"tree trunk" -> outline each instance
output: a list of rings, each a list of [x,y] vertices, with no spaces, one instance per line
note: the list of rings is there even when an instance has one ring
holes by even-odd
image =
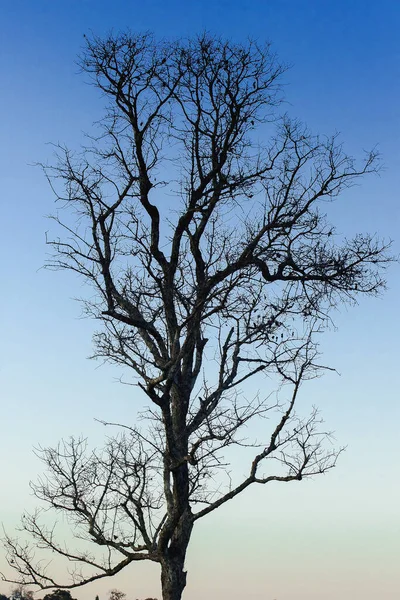
[[[184,570],[184,561],[179,557],[174,558],[169,558],[162,562],[161,567],[161,574],[162,596],[162,600],[181,600],[183,591],[186,585],[186,573]]]
[[[185,558],[193,527],[193,522],[189,499],[189,473],[187,460],[188,450],[188,439],[186,433],[187,408],[189,404],[189,398],[182,387],[174,383],[170,392],[171,399],[170,408],[164,414],[164,420],[168,431],[167,438],[168,453],[165,457],[164,467],[167,474],[167,486],[169,502],[168,509],[168,517],[164,529],[160,533],[159,546],[161,550],[161,574],[162,596],[163,600],[181,600],[186,583],[186,573],[184,569]],[[172,474],[172,491],[170,487],[170,474]]]
[[[168,545],[165,549],[161,561],[161,574],[162,600],[181,600],[184,589],[186,585],[186,578],[187,574],[184,570],[184,565],[187,551],[193,527],[193,522],[190,511],[184,512],[175,527],[172,536]]]

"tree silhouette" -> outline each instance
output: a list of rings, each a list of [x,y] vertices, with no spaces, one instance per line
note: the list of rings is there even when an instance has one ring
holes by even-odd
[[[109,600],[124,600],[125,597],[126,599],[126,594],[123,592],[119,590],[114,588],[115,589],[110,590],[109,595]]]
[[[33,600],[33,593],[31,590],[27,590],[23,584],[19,583],[18,585],[11,590],[10,599],[8,600]]]
[[[71,595],[71,591],[64,589],[56,589],[51,593],[44,596],[43,600],[74,600]]]
[[[299,481],[334,468],[339,451],[323,444],[328,437],[316,410],[303,419],[295,409],[302,382],[320,375],[317,339],[329,323],[332,308],[343,302],[354,302],[360,294],[375,295],[383,288],[382,268],[390,261],[385,243],[363,233],[342,241],[328,221],[322,208],[378,165],[376,152],[368,153],[360,166],[345,153],[336,138],[315,137],[299,122],[274,115],[280,100],[279,78],[284,71],[267,45],[236,44],[204,35],[187,41],[156,43],[151,35],[123,35],[88,39],[80,64],[109,102],[99,134],[80,155],[58,146],[58,163],[44,169],[61,207],[54,219],[65,235],[47,241],[55,252],[48,267],[76,271],[95,291],[85,305],[87,312],[103,324],[94,339],[96,356],[128,368],[150,403],[139,424],[121,423],[122,433],[109,439],[104,449],[88,451],[85,439],[73,439],[40,451],[48,473],[32,487],[38,499],[69,519],[77,535],[105,552],[103,558],[86,550],[73,550],[58,542],[54,530],[42,524],[39,513],[23,516],[22,530],[33,537],[36,548],[45,548],[81,566],[63,586],[71,588],[117,573],[135,561],[151,560],[161,565],[162,600],[180,600],[186,584],[185,559],[194,524],[254,484]],[[26,542],[7,536],[8,562],[18,573],[18,580],[46,589],[60,585]],[[229,479],[229,451],[232,446],[255,446],[247,474],[241,480]],[[268,418],[264,440],[246,439],[246,427],[253,419]],[[263,391],[251,396],[246,385],[251,378]]]

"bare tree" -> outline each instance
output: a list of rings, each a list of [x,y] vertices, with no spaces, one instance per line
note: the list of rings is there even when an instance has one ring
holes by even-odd
[[[359,167],[334,138],[317,138],[298,122],[275,116],[280,100],[279,79],[284,70],[267,46],[235,44],[206,36],[174,43],[156,43],[150,34],[88,39],[80,64],[109,102],[99,133],[79,155],[58,146],[56,165],[44,168],[61,207],[54,219],[66,235],[48,241],[54,251],[49,267],[75,271],[94,287],[96,297],[85,302],[86,312],[103,323],[95,338],[95,356],[129,368],[150,403],[139,424],[122,423],[122,433],[109,439],[104,449],[89,451],[83,438],[39,450],[48,472],[33,488],[35,495],[56,512],[67,516],[84,549],[74,551],[57,541],[56,530],[42,523],[40,511],[23,517],[21,530],[33,538],[34,546],[7,535],[8,563],[19,573],[14,580],[44,588],[73,587],[116,574],[135,561],[151,560],[161,565],[162,600],[180,600],[186,584],[185,557],[195,523],[254,484],[297,481],[325,472],[334,467],[340,450],[333,449],[316,410],[302,419],[295,410],[302,382],[319,375],[317,336],[329,325],[331,309],[342,302],[354,302],[359,294],[376,295],[384,285],[382,270],[390,260],[385,243],[365,234],[343,241],[328,223],[322,208],[362,176],[376,170],[378,157],[371,151]],[[77,566],[70,581],[57,582],[32,548],[48,550]],[[230,449],[236,445],[254,448],[247,475],[240,481],[230,470]],[[250,420],[267,417],[265,440],[251,440],[245,430]],[[250,398],[245,385],[251,377],[261,385],[264,392]],[[90,541],[97,550],[85,550]]]

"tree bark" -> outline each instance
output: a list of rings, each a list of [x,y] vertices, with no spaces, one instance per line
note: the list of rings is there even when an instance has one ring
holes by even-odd
[[[161,562],[161,574],[162,596],[163,600],[181,600],[186,581],[187,574],[184,568],[184,564],[187,550],[193,528],[193,519],[190,509],[186,509],[182,514],[175,526],[172,536],[167,548],[165,548]]]
[[[172,558],[168,558],[162,562],[161,569],[162,600],[181,600],[184,589],[186,585],[186,578],[187,574],[184,570],[184,560],[180,557],[176,557]]]

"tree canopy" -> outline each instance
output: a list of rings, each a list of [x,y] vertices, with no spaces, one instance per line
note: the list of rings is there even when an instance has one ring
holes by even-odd
[[[22,529],[38,545],[82,566],[64,586],[72,588],[117,573],[135,561],[150,560],[160,564],[163,600],[180,600],[186,584],[185,559],[194,524],[254,484],[300,481],[334,468],[340,450],[332,449],[317,410],[304,417],[296,408],[302,383],[319,375],[318,336],[330,325],[332,309],[345,302],[355,303],[359,295],[377,295],[384,287],[383,269],[391,259],[385,241],[358,232],[353,239],[343,239],[327,219],[328,205],[365,175],[378,170],[378,153],[369,151],[360,162],[347,155],[337,137],[316,137],[301,123],[277,112],[281,99],[280,80],[284,70],[267,44],[237,44],[206,35],[183,41],[157,43],[152,36],[126,34],[88,39],[79,64],[108,102],[98,135],[78,154],[59,145],[57,163],[43,167],[60,205],[54,218],[61,236],[47,240],[54,253],[47,266],[77,272],[93,289],[85,303],[86,311],[103,325],[94,338],[95,356],[127,368],[149,403],[140,423],[121,423],[123,433],[109,439],[104,449],[87,452],[85,439],[73,439],[40,451],[48,472],[33,488],[38,499],[68,517],[76,534],[105,552],[101,559],[96,552],[67,549],[41,521],[38,513],[23,516]],[[44,589],[62,585],[24,543],[8,535],[9,562],[24,583],[33,583]],[[229,450],[233,446],[255,446],[245,477],[230,480]],[[247,439],[246,427],[252,420],[265,418],[265,434],[262,440]],[[251,378],[262,388],[259,393],[249,393],[247,385]]]

